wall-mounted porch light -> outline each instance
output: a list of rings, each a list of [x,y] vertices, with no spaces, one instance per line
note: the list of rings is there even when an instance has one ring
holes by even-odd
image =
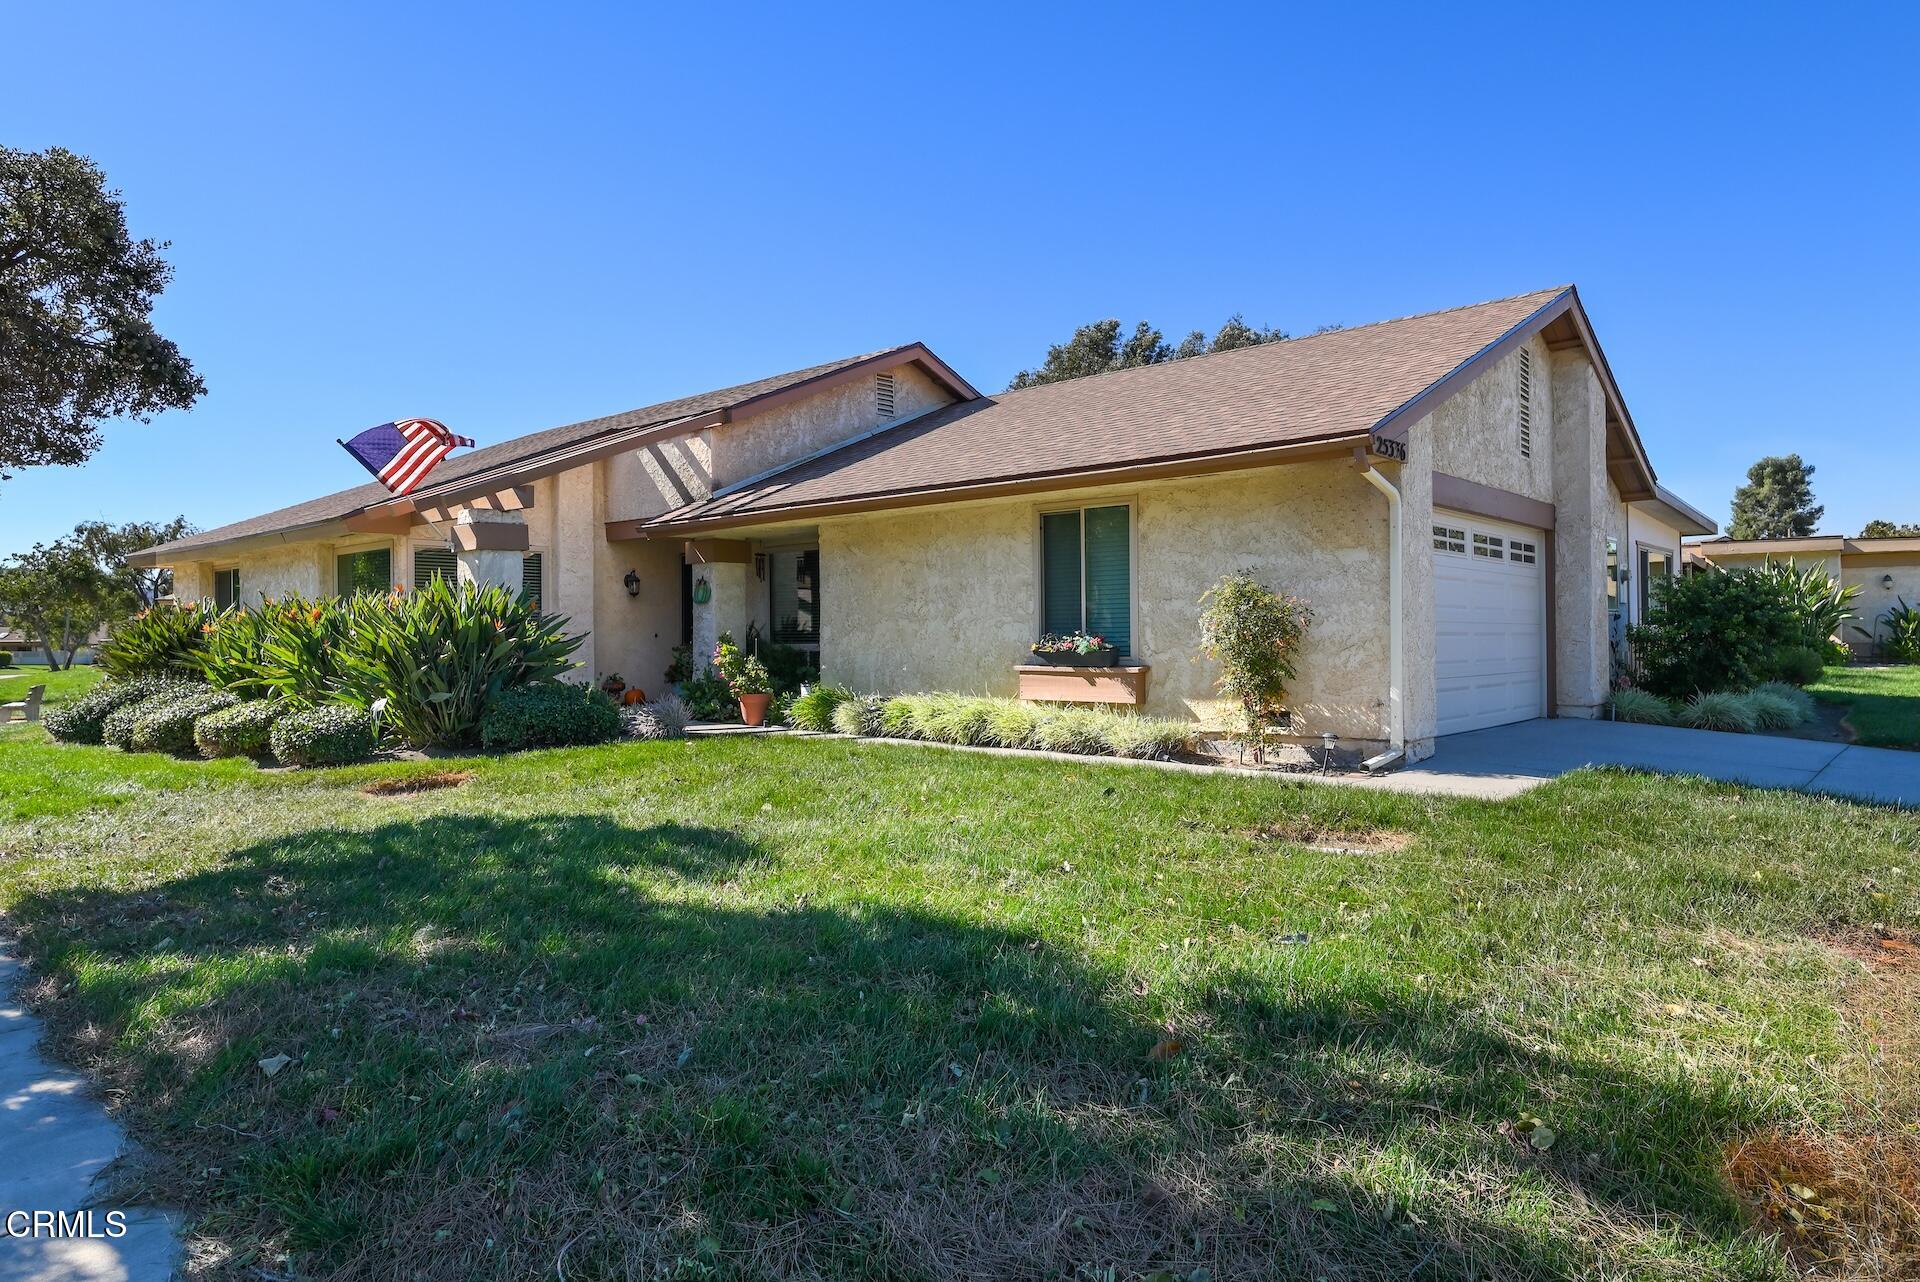
[[[627,592],[630,597],[637,597],[641,589],[641,580],[635,570],[630,569],[623,578],[623,583]]]
[[[1881,581],[1881,586],[1885,589],[1890,590],[1894,585],[1894,576],[1889,573],[1883,575]]]
[[[756,579],[763,582],[766,578],[767,570],[767,553],[754,553],[754,562]]]

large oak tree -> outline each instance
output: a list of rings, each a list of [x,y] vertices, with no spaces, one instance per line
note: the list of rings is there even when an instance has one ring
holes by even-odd
[[[105,175],[91,160],[59,147],[37,152],[0,147],[0,479],[13,467],[81,463],[99,447],[101,423],[122,415],[144,421],[163,408],[188,408],[206,391],[203,382],[173,342],[158,334],[149,319],[154,302],[171,278],[171,267],[159,256],[166,243],[130,237],[119,192],[106,187]]]

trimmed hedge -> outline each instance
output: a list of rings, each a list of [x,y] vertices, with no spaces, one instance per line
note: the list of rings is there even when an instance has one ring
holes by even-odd
[[[284,765],[307,768],[345,764],[363,760],[372,755],[376,746],[372,717],[366,713],[344,705],[331,704],[289,713],[274,722],[269,733],[269,743],[273,756]]]
[[[153,697],[183,684],[177,678],[147,676],[123,680],[109,679],[98,684],[70,703],[47,711],[42,720],[52,738],[62,742],[88,744],[102,744],[103,725],[109,714],[126,705]]]
[[[270,754],[270,736],[273,725],[290,711],[290,705],[275,701],[256,700],[237,704],[202,716],[193,726],[194,744],[202,756],[209,758],[238,756],[263,757]]]
[[[12,667],[14,663],[14,657],[12,651],[0,650],[0,668]]]
[[[162,706],[207,689],[197,684],[164,679],[159,680],[153,693],[122,703],[107,714],[101,724],[101,743],[128,751],[133,751],[133,738],[138,723],[147,715]]]
[[[603,743],[619,736],[623,728],[619,710],[609,697],[594,688],[557,681],[504,690],[490,700],[480,723],[481,745],[489,751],[508,751],[539,747],[570,746]]]
[[[146,713],[135,722],[130,740],[133,750],[179,754],[194,751],[194,724],[203,716],[237,705],[241,701],[235,694],[203,688],[194,693],[166,700],[156,700]]]

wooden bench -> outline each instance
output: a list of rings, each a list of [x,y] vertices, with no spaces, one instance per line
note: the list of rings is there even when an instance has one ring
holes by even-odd
[[[40,710],[46,687],[41,684],[29,687],[25,701],[0,704],[0,722],[19,721],[36,721],[40,719]]]

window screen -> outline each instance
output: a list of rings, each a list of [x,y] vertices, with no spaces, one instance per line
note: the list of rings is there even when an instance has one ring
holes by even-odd
[[[457,556],[451,548],[441,547],[421,547],[415,549],[413,558],[415,587],[425,586],[433,577],[443,577],[450,583],[457,583]]]
[[[240,583],[239,572],[237,568],[217,570],[214,575],[214,596],[217,607],[223,610],[234,606],[240,600]]]
[[[819,553],[816,549],[769,552],[769,578],[771,633],[776,644],[817,648],[820,642],[820,610]]]
[[[339,596],[349,596],[361,593],[386,593],[393,583],[391,568],[391,551],[388,547],[340,555],[336,560],[336,591]]]

